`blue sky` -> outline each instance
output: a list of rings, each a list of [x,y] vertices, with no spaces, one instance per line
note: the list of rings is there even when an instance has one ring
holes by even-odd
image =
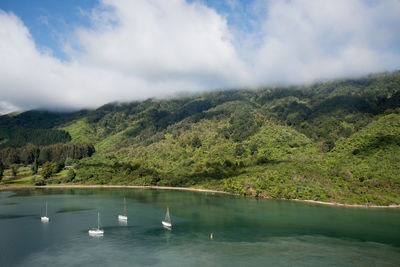
[[[255,88],[279,84],[300,84],[329,79],[360,76],[375,72],[399,70],[400,57],[400,0],[284,0],[280,1],[256,0],[80,0],[0,0],[0,109],[0,113],[33,108],[66,109],[93,108],[112,101],[128,101],[144,99],[150,97],[164,97],[183,92],[197,92],[223,88]]]
[[[18,16],[28,28],[37,45],[41,49],[50,49],[55,56],[63,60],[67,60],[67,56],[62,49],[62,45],[64,38],[72,33],[75,28],[81,26],[90,27],[90,18],[88,13],[94,8],[99,5],[99,0],[4,0],[0,0],[0,9],[6,12],[11,12]],[[226,17],[228,25],[247,33],[253,32],[258,26],[257,21],[254,17],[261,13],[251,11],[255,2],[250,0],[240,1],[223,1],[203,0],[205,1],[190,0],[189,3],[201,3],[216,10],[217,12]]]
[[[6,12],[11,12],[20,18],[29,30],[38,47],[42,49],[51,49],[56,57],[66,60],[66,56],[61,49],[64,36],[70,34],[76,26],[90,26],[90,18],[82,13],[82,11],[88,11],[98,4],[98,0],[0,0],[0,9]]]

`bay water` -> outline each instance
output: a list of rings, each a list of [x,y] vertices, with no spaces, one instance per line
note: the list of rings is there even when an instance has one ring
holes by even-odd
[[[281,200],[264,200],[228,195],[185,191],[117,188],[87,188],[83,189],[59,188],[53,189],[32,189],[0,191],[0,266],[208,266],[400,266],[400,209],[385,209],[342,207]],[[100,224],[104,232],[104,237],[90,237],[87,230],[97,226],[97,216],[100,212]],[[161,222],[164,218],[168,206],[173,226],[170,231],[162,227]],[[125,225],[117,220],[117,216],[123,213],[123,201],[126,197],[128,221]],[[48,202],[48,223],[41,222],[40,217],[45,215],[45,202]]]

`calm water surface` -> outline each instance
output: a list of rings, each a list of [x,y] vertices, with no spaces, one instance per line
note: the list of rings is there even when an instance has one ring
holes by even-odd
[[[43,189],[0,191],[0,266],[77,266],[105,266],[259,266],[400,266],[400,209],[367,209],[334,207],[288,201],[250,199],[241,197],[182,191],[123,189]],[[105,232],[103,237],[89,237],[87,230],[97,224],[97,214],[99,210],[101,225]],[[168,205],[170,210],[173,229],[169,231],[160,225]],[[123,197],[126,197],[128,218],[127,225],[118,223],[117,216],[123,212]],[[50,222],[46,224],[39,220],[45,212],[45,202],[48,202],[48,215]]]

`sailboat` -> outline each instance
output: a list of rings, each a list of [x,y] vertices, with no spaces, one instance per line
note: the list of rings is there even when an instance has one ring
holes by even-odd
[[[97,229],[95,228],[91,229],[88,231],[89,235],[94,236],[103,236],[104,232],[104,230],[100,229],[99,224],[99,211],[98,213],[98,225]]]
[[[165,218],[162,222],[162,225],[165,227],[170,229],[172,226],[169,212],[169,208],[167,206],[167,210]]]
[[[47,201],[46,203],[46,211],[45,216],[42,216],[41,219],[42,222],[49,222],[49,218],[47,216]]]
[[[126,211],[126,198],[124,198],[124,215],[118,215],[118,220],[122,222],[127,222],[128,219]]]

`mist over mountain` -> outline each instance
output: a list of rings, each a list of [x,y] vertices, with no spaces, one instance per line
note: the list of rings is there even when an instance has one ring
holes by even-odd
[[[100,0],[96,1],[35,1],[24,4],[19,1],[4,1],[0,3],[0,114],[21,110],[42,108],[54,110],[77,110],[85,108],[97,108],[105,103],[117,101],[139,101],[154,97],[163,98],[182,92],[199,93],[221,88],[257,88],[275,85],[309,84],[319,80],[339,78],[355,78],[372,73],[398,70],[400,59],[400,15],[400,2],[396,0],[376,1],[361,0],[291,1],[270,1],[258,0],[244,1],[156,0],[150,1]]]
[[[0,116],[0,157],[5,175],[12,177],[11,171],[15,170],[23,181],[30,181],[35,184],[56,184],[60,183],[179,186],[215,189],[241,194],[263,197],[308,199],[349,203],[400,204],[400,179],[398,165],[400,157],[400,72],[373,74],[359,79],[335,80],[306,86],[279,87],[254,90],[225,90],[165,99],[150,99],[135,102],[106,104],[97,109],[68,113],[60,113],[35,110]],[[74,165],[74,170],[61,170],[64,165]],[[14,183],[12,178],[4,179],[2,183]]]

